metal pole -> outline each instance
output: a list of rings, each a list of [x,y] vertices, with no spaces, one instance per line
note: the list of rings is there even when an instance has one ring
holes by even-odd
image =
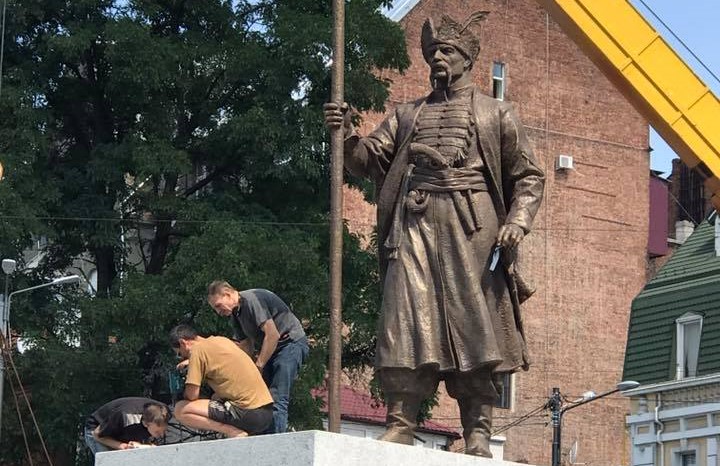
[[[9,321],[9,312],[8,307],[9,299],[9,284],[10,280],[8,275],[6,274],[4,295],[3,296],[3,301],[2,324],[2,334],[4,337],[8,337]]]
[[[2,422],[2,407],[4,396],[5,365],[4,358],[6,349],[5,346],[5,342],[7,341],[4,322],[5,320],[5,314],[7,295],[7,279],[6,282],[6,288],[4,296],[3,294],[2,313],[0,321],[2,322],[2,342],[0,342],[0,432],[1,434]]]
[[[0,325],[2,325],[2,329],[0,331],[2,334],[2,341],[0,345],[0,433],[2,426],[2,419],[4,392],[5,370],[5,351],[9,351],[9,347],[6,344],[8,340],[8,331],[9,310],[8,306],[9,302],[9,284],[10,280],[8,274],[6,274],[5,281],[5,288],[3,296],[2,309],[2,314],[0,314]]]
[[[561,466],[561,445],[562,421],[564,413],[579,406],[598,400],[623,390],[629,390],[641,385],[637,382],[633,381],[623,381],[615,388],[598,395],[587,398],[565,407],[562,406],[562,398],[560,394],[559,388],[554,388],[551,396],[548,402],[547,407],[551,410],[552,416],[553,439],[552,448],[552,461],[551,466]]]
[[[328,411],[328,431],[339,433],[341,416],[340,407],[340,386],[342,339],[341,335],[342,325],[342,268],[343,230],[342,208],[344,127],[331,129],[331,186],[330,247],[330,287],[329,294],[330,314]],[[344,0],[333,0],[333,49],[331,101],[340,105],[344,102],[344,25],[345,21]]]
[[[562,416],[563,412],[561,408],[562,404],[559,388],[555,387],[553,389],[549,404],[552,414],[553,441],[552,444],[552,459],[551,466],[560,466],[561,462],[561,430]]]

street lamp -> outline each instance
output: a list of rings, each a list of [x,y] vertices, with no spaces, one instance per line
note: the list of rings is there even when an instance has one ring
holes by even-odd
[[[605,397],[618,392],[633,389],[641,385],[635,381],[624,381],[617,384],[616,388],[597,395],[591,392],[587,393],[581,400],[566,407],[562,407],[562,400],[559,389],[555,386],[547,406],[551,409],[552,415],[553,438],[552,449],[552,466],[561,466],[561,436],[562,420],[564,413],[577,407]]]
[[[16,270],[16,261],[11,259],[2,259],[2,269],[5,274],[5,289],[3,297],[3,307],[2,314],[0,314],[0,325],[2,325],[2,337],[8,337],[5,333],[6,325],[6,305],[8,297],[10,279],[10,275]],[[0,366],[4,363],[0,360]]]
[[[79,275],[70,275],[55,279],[50,282],[23,289],[17,290],[7,295],[8,282],[6,277],[6,291],[2,316],[2,333],[4,346],[0,348],[0,428],[2,424],[2,406],[4,379],[5,369],[1,351],[9,350],[9,326],[11,299],[15,295],[35,290],[46,287],[65,284],[76,283],[80,281]],[[10,274],[6,269],[6,261],[10,260],[6,259],[2,261],[2,267],[6,274]],[[15,261],[11,261],[13,266],[13,270]]]
[[[17,290],[7,295],[6,304],[4,311],[3,334],[5,337],[9,337],[8,328],[10,316],[11,300],[14,295],[27,292],[46,287],[65,284],[76,283],[80,281],[80,277],[77,275],[70,275],[55,279],[50,282],[23,289]]]

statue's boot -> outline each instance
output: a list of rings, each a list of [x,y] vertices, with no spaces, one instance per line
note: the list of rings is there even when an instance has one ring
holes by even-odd
[[[388,409],[386,421],[387,431],[377,440],[409,445],[414,445],[414,433],[417,423],[416,421],[421,402],[420,397],[405,393],[400,394],[386,394],[387,403]]]
[[[465,398],[458,401],[463,429],[463,436],[465,440],[465,454],[491,458],[490,443],[492,420],[492,413],[493,405],[480,398]]]

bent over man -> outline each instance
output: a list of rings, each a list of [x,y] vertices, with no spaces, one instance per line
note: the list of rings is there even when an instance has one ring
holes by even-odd
[[[164,436],[170,416],[169,408],[165,404],[147,398],[135,397],[126,397],[111,401],[100,407],[87,418],[84,430],[84,439],[87,446],[94,455],[99,452],[111,450],[121,450],[133,448]]]
[[[437,26],[429,18],[422,27],[421,48],[430,69],[431,93],[413,102],[399,105],[369,136],[362,138],[353,131],[347,105],[325,104],[325,123],[332,128],[345,128],[345,166],[353,174],[371,179],[376,183],[379,256],[384,287],[375,364],[388,405],[387,430],[381,439],[401,443],[412,443],[420,402],[436,390],[439,380],[444,380],[449,394],[458,401],[467,454],[488,457],[492,410],[498,394],[493,379],[529,365],[520,316],[520,303],[531,294],[514,271],[516,247],[530,229],[543,195],[544,175],[533,154],[522,125],[510,104],[486,96],[472,83],[472,68],[480,49],[480,41],[471,30],[487,13],[479,11],[461,23],[445,15]]]
[[[182,324],[172,329],[170,335],[170,343],[178,355],[186,359],[178,366],[187,365],[187,373],[183,400],[178,402],[175,408],[175,417],[182,423],[195,429],[210,430],[221,433],[228,437],[241,437],[264,432],[272,423],[272,398],[259,372],[250,357],[231,340],[220,336],[200,337],[192,327]],[[200,389],[203,382],[207,383],[214,391],[213,399],[199,399]]]
[[[255,363],[269,386],[274,401],[273,432],[280,433],[287,431],[289,401],[293,383],[309,352],[307,338],[300,322],[284,301],[271,291],[263,289],[254,289],[238,291],[225,281],[214,281],[208,287],[208,302],[218,315],[229,318],[237,343],[249,354],[253,355],[255,343],[260,345]]]

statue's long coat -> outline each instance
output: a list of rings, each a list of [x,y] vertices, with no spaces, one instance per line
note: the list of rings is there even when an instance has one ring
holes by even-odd
[[[472,107],[477,147],[484,162],[485,182],[495,210],[486,214],[496,216],[499,225],[515,224],[528,233],[543,196],[544,175],[536,161],[522,126],[510,104],[490,98],[473,89],[472,94]],[[372,179],[377,185],[377,220],[381,275],[384,279],[388,266],[388,253],[384,244],[391,227],[396,203],[404,201],[404,193],[400,192],[401,182],[408,167],[409,146],[414,133],[415,121],[426,99],[421,99],[411,103],[399,105],[366,139],[353,134],[345,142],[345,166],[351,173]],[[453,367],[444,367],[441,363],[437,369],[466,371],[488,367],[499,372],[513,371],[521,367],[527,368],[529,361],[520,315],[520,303],[532,293],[517,276],[514,269],[515,251],[504,251],[497,273],[501,274],[504,290],[497,296],[505,296],[490,313],[497,333],[501,328],[503,335],[498,335],[498,344],[502,360],[498,365],[497,358],[488,357],[481,328],[474,317],[464,309],[448,310],[459,331],[449,339],[457,364]],[[421,357],[416,354],[417,332],[427,332],[429,327],[416,324],[428,319],[413,309],[400,309],[408,314],[400,319],[382,317],[379,331],[377,368],[400,367],[414,368],[444,358],[441,354],[432,354],[434,348],[425,348]],[[387,339],[406,339],[391,348],[409,348],[408,354],[389,354],[385,345]],[[478,267],[486,267],[487,257],[478,258]],[[395,299],[385,287],[384,300]]]

